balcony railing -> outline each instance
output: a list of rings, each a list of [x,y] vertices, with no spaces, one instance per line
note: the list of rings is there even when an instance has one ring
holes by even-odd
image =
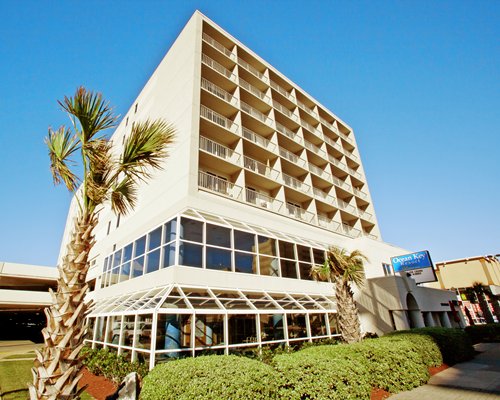
[[[354,194],[359,197],[363,199],[366,199],[368,197],[366,193],[356,188],[354,188],[352,189]]]
[[[301,101],[297,100],[298,107],[305,111],[309,114],[314,117],[316,117],[316,113],[310,108],[303,103]]]
[[[231,149],[216,142],[200,135],[200,149],[216,156],[219,158],[229,161],[234,164],[240,164],[241,159],[241,155],[235,152]]]
[[[376,240],[379,238],[376,235],[368,233],[368,232],[363,231],[362,233],[364,237],[365,236],[368,237],[372,239]]]
[[[334,140],[325,135],[323,135],[323,138],[325,142],[333,147],[339,151],[342,152],[342,146]]]
[[[314,218],[314,214],[308,211],[294,205],[286,203],[286,209],[288,216],[292,216],[294,218],[310,223],[312,222]]]
[[[244,156],[244,168],[252,171],[256,173],[272,180],[276,181],[279,175],[279,171],[273,169],[269,166],[261,162],[246,156]]]
[[[358,157],[352,152],[346,149],[343,149],[344,154],[354,160],[358,160]]]
[[[356,215],[355,210],[356,210],[354,206],[351,205],[340,199],[337,199],[338,207],[341,209],[354,215]]]
[[[287,174],[283,173],[282,174],[284,184],[295,189],[300,191],[304,193],[309,193],[310,189],[310,186],[299,180]]]
[[[276,123],[276,130],[281,133],[293,140],[299,143],[303,142],[302,141],[302,139],[294,132],[287,128],[281,124],[277,122]]]
[[[323,150],[306,140],[304,140],[304,145],[306,148],[307,149],[322,157],[322,158],[326,158],[326,154]]]
[[[345,171],[347,171],[347,165],[338,160],[334,157],[330,155],[328,155],[328,159],[332,164]]]
[[[241,197],[242,191],[241,187],[233,184],[233,183],[218,177],[214,176],[202,171],[199,171],[199,187],[221,195],[239,200]]]
[[[344,133],[339,130],[337,130],[337,132],[339,135],[340,136],[353,145],[354,141],[350,136],[348,136]]]
[[[241,109],[246,113],[250,115],[264,123],[271,125],[272,124],[272,120],[268,116],[264,114],[260,111],[249,105],[241,101],[240,100],[241,105]]]
[[[237,99],[231,94],[213,83],[208,80],[204,78],[202,78],[201,85],[202,88],[218,97],[235,106],[237,106]]]
[[[328,128],[337,133],[338,133],[338,129],[331,123],[327,121],[327,120],[322,117],[320,117],[320,121]]]
[[[322,215],[318,215],[318,225],[322,227],[326,228],[335,232],[340,232],[340,223],[336,221],[333,221],[332,219]]]
[[[329,204],[336,206],[336,199],[332,196],[317,188],[314,188],[313,186],[313,192],[316,198],[318,198],[323,201]]]
[[[272,152],[274,152],[276,148],[276,144],[263,137],[256,133],[245,127],[242,128],[243,137],[264,148]]]
[[[211,58],[204,54],[202,54],[202,63],[208,66],[214,70],[225,76],[229,79],[235,82],[236,80],[236,75],[226,68]]]
[[[267,79],[264,75],[264,74],[248,63],[242,59],[238,57],[238,64],[243,68],[248,71],[255,76],[262,80],[267,81]]]
[[[350,185],[346,182],[334,176],[333,175],[331,179],[336,186],[346,190],[349,191],[351,190],[351,185]]]
[[[361,174],[357,171],[349,167],[347,167],[347,171],[352,175],[358,178],[361,178]]]
[[[371,221],[373,216],[369,213],[363,210],[359,209],[357,209],[359,217],[364,219],[365,220]]]
[[[361,231],[346,224],[342,224],[342,227],[345,234],[351,237],[356,238],[360,236],[361,232]]]
[[[303,168],[306,168],[306,161],[295,154],[281,147],[279,147],[279,152],[280,156]]]
[[[267,103],[270,103],[270,98],[263,92],[256,87],[247,82],[240,77],[239,79],[240,85],[243,88],[257,97],[261,99]]]
[[[234,133],[237,131],[238,127],[233,121],[218,113],[203,105],[201,105],[200,115],[204,118]]]
[[[302,119],[300,119],[300,122],[302,126],[315,135],[320,138],[323,139],[323,136],[321,132],[316,128],[306,121]]]
[[[318,167],[312,164],[309,164],[309,171],[322,178],[329,181],[332,177],[332,175]]]
[[[211,37],[205,33],[203,33],[202,37],[204,41],[210,44],[210,45],[218,50],[233,60],[236,61],[236,55],[224,46]]]
[[[299,120],[297,116],[291,111],[287,108],[285,107],[275,100],[273,100],[273,104],[274,108],[281,112],[281,113],[285,115],[291,119],[297,122],[299,122]]]
[[[253,190],[247,188],[245,192],[246,196],[246,202],[257,206],[263,208],[276,212],[281,212],[282,210],[283,202],[282,202],[271,197]]]
[[[274,81],[270,80],[270,86],[285,97],[292,101],[294,101],[294,97],[286,90],[276,83]]]

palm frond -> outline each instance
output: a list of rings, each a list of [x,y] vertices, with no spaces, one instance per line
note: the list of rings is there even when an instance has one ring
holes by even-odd
[[[327,256],[327,262],[330,268],[330,274],[334,277],[341,277],[346,282],[352,282],[358,286],[362,286],[365,280],[364,265],[364,261],[368,261],[367,257],[359,250],[354,250],[349,254],[345,249],[332,246],[328,251]]]
[[[130,135],[125,142],[120,164],[119,172],[122,172],[129,176],[142,180],[149,178],[150,174],[147,168],[162,169],[162,162],[167,155],[167,148],[174,141],[175,131],[174,127],[163,120],[152,121],[148,120],[135,124]]]
[[[123,214],[127,214],[131,209],[133,209],[137,200],[137,193],[136,184],[134,180],[129,176],[125,176],[123,179],[112,187],[111,196],[111,204],[112,208],[115,213]]]
[[[73,97],[65,97],[63,101],[58,101],[63,109],[78,120],[81,130],[80,134],[82,143],[86,143],[93,139],[99,132],[115,126],[117,119],[109,102],[104,101],[101,94],[87,90],[83,87],[78,87]]]
[[[326,260],[323,264],[319,265],[317,264],[312,266],[310,274],[313,279],[317,281],[327,281],[331,273],[331,271],[330,264]]]
[[[69,165],[74,164],[70,157],[75,151],[79,149],[79,144],[74,135],[72,135],[71,131],[63,126],[56,131],[49,128],[48,135],[45,140],[49,150],[49,155],[51,164],[50,167],[54,183],[59,185],[62,181],[70,192],[74,192],[77,186],[78,180],[77,176],[73,173],[69,167]]]

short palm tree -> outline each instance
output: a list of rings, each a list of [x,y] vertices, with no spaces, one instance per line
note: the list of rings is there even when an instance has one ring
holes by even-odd
[[[172,143],[175,133],[174,128],[163,120],[147,121],[135,123],[123,144],[120,157],[114,155],[119,153],[113,150],[113,142],[102,132],[115,126],[117,119],[109,103],[103,100],[102,95],[79,87],[73,97],[66,97],[59,103],[71,120],[71,128],[62,127],[55,131],[50,128],[46,141],[49,151],[52,175],[56,184],[62,183],[74,194],[78,204],[78,211],[64,258],[59,266],[58,288],[55,293],[51,291],[52,305],[46,310],[47,326],[43,329],[44,347],[37,353],[33,370],[33,383],[30,387],[30,399],[77,399],[83,389],[76,389],[82,374],[79,355],[87,330],[85,323],[88,306],[84,299],[89,287],[86,278],[89,267],[88,256],[95,242],[93,232],[98,222],[97,213],[108,203],[116,213],[124,214],[134,207],[136,200],[136,186],[139,181],[149,179],[153,170],[162,168],[162,162],[167,155],[167,148]],[[81,179],[70,169],[76,165],[71,158],[77,155],[81,158]]]
[[[325,263],[321,265],[314,266],[311,273],[314,279],[327,281],[329,277],[334,284],[337,306],[337,312],[339,329],[343,340],[348,343],[359,342],[362,338],[357,306],[355,302],[351,284],[361,287],[364,283],[365,278],[364,267],[364,261],[368,261],[367,257],[357,249],[349,253],[344,249],[332,246],[328,251]]]

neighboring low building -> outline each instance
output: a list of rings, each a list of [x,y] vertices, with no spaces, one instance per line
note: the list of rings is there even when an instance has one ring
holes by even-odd
[[[57,268],[4,262],[0,262],[0,324],[2,328],[0,332],[0,340],[15,339],[27,339],[41,341],[41,331],[46,321],[43,309],[49,305],[51,300],[48,288],[56,289]]]
[[[496,322],[500,322],[500,262],[498,253],[496,256],[490,255],[465,258],[440,262],[436,263],[436,274],[439,282],[427,284],[428,287],[451,290],[455,291],[461,303],[461,307],[468,324],[491,322],[491,318]],[[481,306],[482,299],[486,300],[487,308]]]

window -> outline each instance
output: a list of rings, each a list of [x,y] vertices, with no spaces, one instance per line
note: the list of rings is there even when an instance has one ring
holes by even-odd
[[[386,263],[382,263],[383,268],[385,277],[386,276],[390,276],[394,274],[393,273],[391,265]]]
[[[135,107],[134,113],[137,113],[138,107],[138,102],[137,104],[136,102]]]

